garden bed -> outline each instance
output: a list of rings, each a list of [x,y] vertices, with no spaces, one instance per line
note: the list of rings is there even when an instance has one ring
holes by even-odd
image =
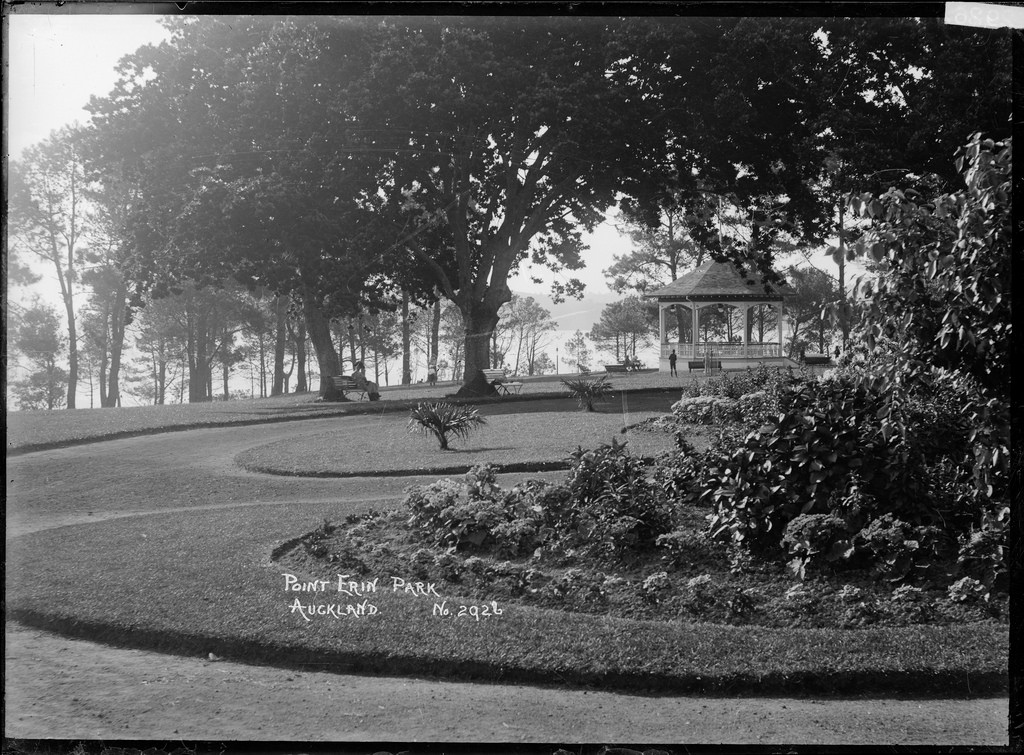
[[[278,544],[312,528],[315,518],[344,519],[345,504],[325,504],[296,510],[275,506],[150,516],[20,536],[8,545],[8,617],[30,626],[124,646],[316,670],[427,676],[449,679],[587,685],[608,689],[665,693],[774,694],[900,694],[912,696],[971,696],[1005,692],[1008,644],[1006,627],[991,621],[960,626],[867,627],[851,630],[772,628],[616,618],[500,602],[503,614],[482,619],[435,616],[433,597],[414,597],[390,591],[390,574],[379,574],[383,588],[372,600],[379,613],[357,619],[317,616],[307,622],[288,608],[298,594],[302,603],[340,602],[338,594],[286,593],[283,574],[292,568],[266,560]],[[441,594],[449,607],[480,603],[460,590]],[[415,579],[406,563],[395,576]]]
[[[919,624],[952,625],[985,622],[1006,626],[1008,619],[1008,595],[986,601],[952,597],[944,585],[901,586],[882,580],[866,569],[798,581],[782,560],[756,562],[705,536],[708,509],[694,507],[684,511],[665,547],[628,560],[599,563],[571,552],[541,551],[525,558],[493,557],[480,548],[459,552],[431,545],[409,522],[409,512],[400,510],[355,517],[344,523],[326,523],[279,554],[280,565],[320,579],[332,580],[340,571],[360,578],[378,574],[410,573],[417,579],[436,584],[443,595],[454,592],[483,603],[495,601],[569,612],[649,621],[714,623],[719,625],[800,628],[906,627]]]

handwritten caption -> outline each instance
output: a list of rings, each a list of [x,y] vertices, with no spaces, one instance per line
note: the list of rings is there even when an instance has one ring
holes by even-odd
[[[502,615],[503,611],[496,601],[477,604],[451,603],[440,594],[433,582],[412,581],[401,577],[392,576],[382,581],[379,577],[369,580],[353,580],[352,575],[338,574],[336,580],[317,579],[313,580],[303,580],[291,573],[282,573],[285,591],[290,594],[299,593],[322,595],[336,595],[349,600],[319,603],[296,596],[288,605],[290,614],[297,614],[306,621],[312,621],[317,617],[340,619],[345,618],[363,618],[380,614],[380,607],[370,600],[383,593],[396,594],[414,599],[434,600],[431,615],[435,617],[478,621]]]

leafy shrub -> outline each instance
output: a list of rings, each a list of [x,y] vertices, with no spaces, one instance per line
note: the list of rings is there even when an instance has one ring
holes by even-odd
[[[960,536],[957,562],[963,572],[980,582],[989,591],[1002,591],[1006,589],[1008,572],[1005,558],[1008,542],[1010,509],[1008,505],[984,511],[980,526]]]
[[[947,592],[950,601],[957,603],[971,603],[987,599],[989,592],[983,583],[978,580],[971,577],[963,577],[950,585]]]
[[[644,579],[640,587],[641,594],[645,600],[652,602],[659,602],[662,596],[668,591],[671,586],[671,582],[667,572],[661,571],[650,575]]]
[[[565,483],[568,499],[559,510],[546,509],[550,523],[566,546],[578,548],[588,553],[617,558],[634,551],[652,546],[657,536],[669,531],[672,524],[672,511],[655,482],[648,477],[645,462],[629,455],[625,446],[613,439],[611,445],[603,445],[593,450],[578,449],[571,455],[571,468]]]
[[[710,574],[702,574],[687,580],[683,603],[692,613],[699,614],[704,612],[716,602],[714,592],[714,582]]]
[[[594,412],[594,402],[605,397],[613,392],[613,388],[607,381],[607,375],[596,379],[583,378],[569,379],[562,379],[562,384],[569,390],[569,395],[576,400],[580,408],[590,412]]]
[[[740,417],[746,423],[751,426],[761,425],[769,421],[779,413],[778,392],[771,394],[766,390],[759,390],[750,393],[744,394],[737,399],[737,410]]]
[[[684,398],[672,405],[672,411],[680,421],[698,424],[706,424],[738,421],[740,417],[738,401],[730,398],[711,396],[698,396],[700,397]]]
[[[517,554],[523,546],[526,533],[537,529],[529,522],[514,524],[527,510],[509,504],[509,500],[516,501],[516,495],[508,496],[495,484],[495,469],[489,465],[477,465],[459,481],[444,479],[406,490],[405,505],[410,509],[409,526],[437,545],[455,550],[470,548],[484,548],[496,544]]]
[[[828,513],[834,493],[846,489],[854,473],[877,501],[885,501],[887,508],[919,516],[920,466],[902,438],[882,431],[878,413],[882,402],[864,386],[840,380],[800,383],[786,389],[779,397],[783,412],[770,422],[747,435],[744,442],[710,460],[700,483],[704,497],[716,507],[710,526],[714,536],[731,538],[757,550],[779,543],[785,524],[800,514]]]
[[[857,534],[857,539],[870,554],[875,570],[883,577],[894,582],[927,576],[939,569],[950,559],[951,544],[948,537],[937,526],[915,526],[896,518],[891,514],[886,514],[872,522]]]
[[[826,565],[836,565],[848,560],[854,551],[853,540],[845,522],[841,517],[831,514],[807,514],[798,516],[786,525],[783,541],[790,555],[794,557],[789,566],[801,580],[805,579],[808,566],[819,569]]]
[[[410,411],[409,432],[421,431],[425,434],[432,434],[438,441],[441,450],[447,450],[449,436],[464,439],[468,438],[472,431],[481,425],[486,424],[486,420],[480,416],[475,408],[457,405],[446,402],[422,402]]]
[[[658,549],[664,554],[661,559],[663,564],[670,568],[677,569],[724,562],[725,553],[722,545],[709,540],[704,533],[688,528],[674,530],[657,537],[655,543]]]
[[[810,374],[804,370],[795,373],[790,367],[785,369],[760,363],[756,368],[747,368],[745,372],[733,373],[725,372],[705,380],[697,380],[689,383],[683,387],[682,397],[710,396],[737,399],[744,395],[758,391],[765,391],[766,395],[777,393],[780,387],[802,380],[807,380]]]

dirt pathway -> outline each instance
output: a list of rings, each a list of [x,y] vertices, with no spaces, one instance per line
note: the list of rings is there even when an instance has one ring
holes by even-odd
[[[1008,700],[846,700],[649,697],[537,687],[455,683],[289,671],[114,648],[7,625],[5,655],[5,737],[62,738],[232,740],[464,741],[473,742],[795,743],[1005,745]],[[240,428],[207,429],[119,440],[31,454],[7,460],[7,539],[42,529],[160,512],[256,505],[345,501],[355,511],[396,501],[417,478],[330,480],[268,477],[238,470],[231,461],[243,448],[338,426],[339,418]]]
[[[577,742],[769,744],[792,743],[1006,745],[1007,699],[921,701],[885,699],[831,700],[780,698],[738,699],[686,697],[649,697],[535,687],[457,683],[291,671],[108,647],[7,625],[5,736],[23,738],[149,739],[424,742]]]

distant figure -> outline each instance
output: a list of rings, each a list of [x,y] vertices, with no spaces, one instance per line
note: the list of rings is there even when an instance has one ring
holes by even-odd
[[[376,382],[370,381],[366,378],[364,366],[362,361],[359,361],[354,364],[354,369],[352,377],[356,384],[360,389],[365,390],[370,401],[376,401],[380,399],[379,388]]]
[[[669,355],[670,375],[673,376],[677,376],[677,372],[676,368],[677,362],[677,354],[674,348]]]
[[[427,379],[428,384],[432,387],[436,385],[437,379],[437,368],[435,363],[431,362],[428,366]]]

